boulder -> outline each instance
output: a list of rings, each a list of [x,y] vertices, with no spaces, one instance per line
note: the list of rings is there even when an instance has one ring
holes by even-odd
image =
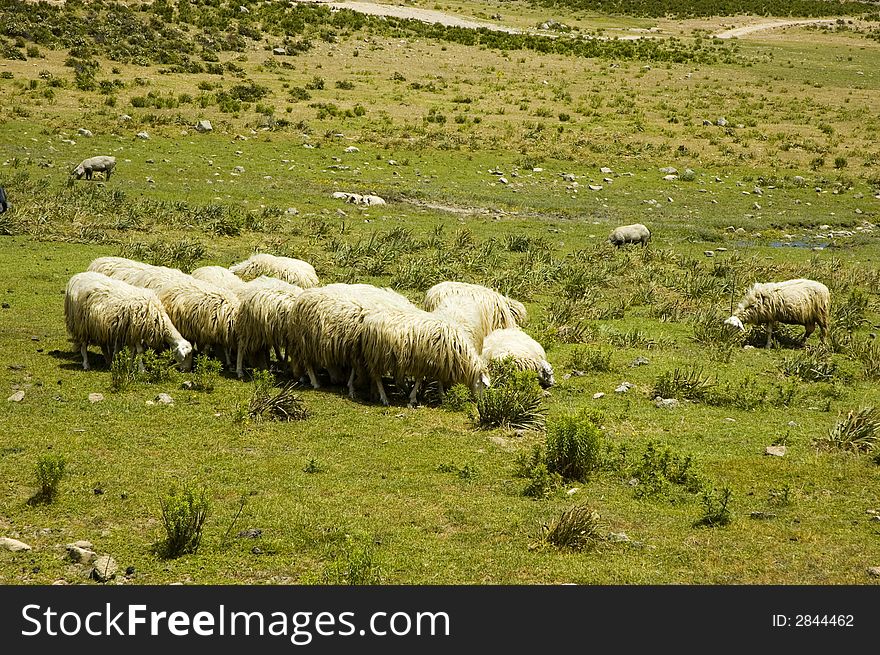
[[[208,120],[199,120],[194,129],[201,133],[211,132],[213,129],[211,122]]]

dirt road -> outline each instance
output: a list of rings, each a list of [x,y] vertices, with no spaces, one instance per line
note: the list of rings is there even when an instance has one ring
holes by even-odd
[[[769,21],[741,27],[717,33],[713,36],[723,39],[736,38],[760,31],[793,26],[816,24],[831,24],[835,23],[835,19],[810,19],[803,20]]]

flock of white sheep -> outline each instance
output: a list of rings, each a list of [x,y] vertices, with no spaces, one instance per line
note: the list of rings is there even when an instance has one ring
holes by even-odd
[[[365,284],[321,284],[313,266],[302,260],[257,253],[232,267],[207,266],[186,274],[180,270],[117,257],[101,257],[91,262],[87,272],[75,274],[67,283],[64,310],[68,333],[82,356],[84,369],[89,369],[88,345],[100,346],[108,363],[125,346],[137,357],[146,348],[171,348],[181,369],[190,370],[193,350],[218,354],[244,378],[246,366],[268,368],[272,352],[297,377],[306,377],[314,388],[321,387],[320,376],[326,374],[333,384],[347,384],[349,396],[355,399],[359,389],[375,390],[383,404],[389,404],[382,378],[392,378],[399,387],[412,383],[409,403],[414,406],[425,383],[438,383],[441,394],[452,385],[465,384],[477,395],[491,383],[487,371],[491,360],[510,358],[520,370],[533,369],[545,387],[554,384],[553,370],[541,345],[519,328],[528,315],[523,304],[487,287],[459,282],[441,282],[427,291],[422,308],[394,290]]]

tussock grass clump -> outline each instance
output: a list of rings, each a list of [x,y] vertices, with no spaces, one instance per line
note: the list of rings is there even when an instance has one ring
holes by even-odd
[[[653,397],[660,396],[664,398],[674,398],[698,401],[704,400],[715,384],[714,380],[709,376],[704,374],[702,368],[688,367],[683,369],[676,368],[671,372],[662,373],[655,381],[652,393]]]
[[[845,418],[837,420],[825,437],[817,441],[818,446],[826,450],[842,450],[857,453],[864,453],[875,449],[880,431],[880,411],[872,406],[865,406],[855,410],[850,410]]]
[[[549,545],[561,550],[582,551],[596,545],[606,538],[600,514],[585,503],[576,505],[565,510],[561,514],[552,524],[542,526],[540,541],[530,547],[533,550]]]
[[[347,534],[344,543],[331,562],[325,565],[320,581],[321,584],[338,585],[374,585],[383,584],[384,574],[382,568],[375,560],[374,550],[371,544],[360,543]]]
[[[562,476],[555,472],[549,472],[546,462],[546,452],[544,447],[536,444],[529,453],[521,452],[516,459],[516,467],[515,476],[529,480],[522,492],[523,495],[536,499],[546,499],[562,486],[563,482]]]
[[[788,377],[795,377],[807,382],[828,382],[833,380],[837,374],[837,364],[831,360],[830,354],[826,349],[809,349],[785,358],[779,366],[782,373]]]
[[[868,307],[869,299],[866,293],[859,289],[854,289],[850,293],[845,302],[837,306],[832,309],[831,323],[831,327],[837,329],[841,329],[851,334],[867,322],[866,313]]]
[[[160,500],[163,524],[166,534],[166,539],[160,545],[159,549],[163,557],[170,559],[183,555],[197,552],[201,542],[203,526],[208,514],[209,505],[204,488],[188,484],[179,490],[173,486],[167,495]]]
[[[35,472],[38,489],[36,494],[27,502],[32,505],[52,503],[57,498],[60,483],[64,477],[66,466],[66,459],[63,455],[51,453],[40,456],[36,463]]]
[[[849,350],[850,356],[859,362],[862,368],[862,373],[865,378],[869,380],[880,380],[880,341],[869,339],[869,340],[852,341]]]
[[[570,355],[565,367],[576,371],[591,372],[608,372],[612,370],[612,352],[601,348],[585,347],[577,347]]]
[[[211,358],[204,354],[200,354],[195,357],[193,367],[193,372],[191,378],[193,390],[209,392],[213,391],[219,379],[220,372],[222,367],[220,361]]]
[[[154,265],[158,265],[187,270],[191,270],[198,261],[206,256],[206,250],[203,244],[193,239],[184,238],[176,242],[170,243],[159,241],[149,244],[141,242],[131,242],[122,247],[122,256]]]
[[[567,414],[553,421],[548,425],[546,441],[546,465],[549,472],[558,474],[565,480],[584,480],[593,472],[602,467],[602,444],[603,434],[596,415],[586,410],[582,410],[575,414]]]
[[[702,500],[704,511],[703,516],[694,523],[695,527],[703,526],[708,527],[714,527],[725,526],[731,523],[733,519],[733,514],[730,506],[733,496],[732,491],[729,487],[725,487],[719,491],[715,488],[711,489],[707,489],[703,491]]]
[[[517,429],[539,429],[544,426],[546,410],[543,406],[543,392],[538,381],[537,374],[533,371],[517,371],[510,358],[491,363],[489,373],[492,380],[492,386],[484,390],[476,402],[477,422],[483,428],[506,427]]]
[[[293,391],[294,384],[288,384],[276,391],[274,390],[275,380],[274,376],[267,371],[257,371],[254,376],[254,388],[248,405],[246,414],[248,418],[259,421],[266,420],[287,421],[302,420],[308,417],[308,413],[301,400]]]

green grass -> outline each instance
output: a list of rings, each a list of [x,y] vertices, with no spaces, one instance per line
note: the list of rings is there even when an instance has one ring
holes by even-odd
[[[83,538],[137,572],[134,583],[560,583],[868,583],[863,571],[880,557],[879,535],[864,510],[877,509],[875,453],[817,448],[841,416],[880,404],[869,334],[880,321],[877,230],[856,230],[877,220],[877,129],[868,118],[880,99],[880,45],[858,33],[792,32],[791,36],[740,41],[737,63],[705,65],[590,59],[468,46],[426,35],[404,37],[339,29],[334,45],[318,38],[286,68],[267,65],[269,38],[217,56],[244,73],[189,74],[100,59],[96,80],[115,80],[116,106],[102,104],[108,95],[76,89],[67,51],[40,45],[41,59],[0,61],[13,76],[0,108],[0,178],[15,208],[0,220],[0,339],[0,388],[26,392],[21,403],[0,401],[0,532],[33,545],[27,556],[0,552],[0,584],[86,581],[57,556],[59,545]],[[93,370],[85,372],[63,329],[62,293],[68,278],[98,256],[123,254],[183,268],[240,261],[256,249],[308,259],[324,280],[395,285],[415,301],[434,281],[457,279],[495,286],[528,304],[530,332],[544,344],[558,383],[542,401],[548,424],[580,411],[602,410],[603,446],[628,454],[630,464],[593,469],[585,482],[546,485],[527,497],[515,462],[545,440],[545,434],[476,429],[465,395],[415,409],[350,401],[343,389],[294,388],[308,416],[297,421],[241,420],[255,386],[206,369],[213,392],[182,388],[184,376],[155,370],[111,394],[111,370],[92,349]],[[803,276],[825,281],[838,305],[849,302],[853,344],[822,355],[819,376],[809,348],[742,349],[757,333],[717,346],[713,326],[752,281]],[[646,548],[608,548],[575,556],[549,548],[529,550],[542,526],[587,500],[609,532],[623,532]],[[160,499],[193,479],[203,487],[210,508],[197,552],[164,561],[153,548],[164,539]],[[225,92],[252,83],[268,88],[266,96],[233,113],[188,101],[164,108],[131,106],[131,98]],[[682,466],[716,489],[730,489],[734,520],[717,531],[694,527],[705,515],[719,523],[721,497],[677,489]],[[65,457],[65,475],[52,504],[31,504],[37,463],[48,453]],[[68,170],[85,157],[106,151],[120,162],[110,182],[67,182]],[[673,482],[670,493],[636,495],[631,473],[651,444],[657,469]],[[688,389],[687,371],[701,371],[713,384],[672,410],[654,407],[652,390],[660,379],[670,391]],[[654,235],[649,248],[615,250],[603,242],[614,225],[648,223]],[[387,206],[361,208],[329,198],[336,190],[379,193]],[[693,182],[663,181],[664,165],[697,172]],[[309,84],[317,74],[326,82],[297,102],[288,90]],[[266,125],[255,103],[269,105],[287,124]],[[191,128],[199,118],[211,119],[216,131],[200,135]],[[311,103],[335,104],[342,113],[320,117]],[[240,531],[262,529],[258,554]],[[785,442],[783,458],[763,456],[765,446]],[[172,395],[174,405],[148,405],[160,392]],[[775,519],[748,521],[750,512],[770,510]],[[702,126],[720,116],[741,127]],[[634,385],[626,394],[613,393],[624,379]],[[75,134],[81,125],[96,133],[91,139]],[[559,174],[576,174],[576,188]]]

